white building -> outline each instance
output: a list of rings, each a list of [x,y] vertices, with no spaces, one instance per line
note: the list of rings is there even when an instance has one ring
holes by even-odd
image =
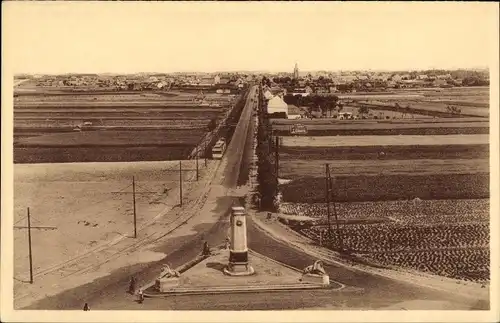
[[[264,93],[264,98],[267,100],[269,100],[273,98],[273,94],[268,90],[267,89]]]
[[[275,96],[269,100],[267,107],[267,112],[268,114],[279,113],[285,113],[288,117],[288,106],[280,96]]]

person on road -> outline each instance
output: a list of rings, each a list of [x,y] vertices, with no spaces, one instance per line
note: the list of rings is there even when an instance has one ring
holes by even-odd
[[[135,292],[136,280],[134,276],[132,276],[130,280],[129,289],[129,293],[133,295]]]
[[[85,303],[83,309],[83,311],[90,311],[90,307],[89,307],[88,303]]]
[[[138,298],[137,300],[139,304],[142,304],[144,300],[144,297],[142,289],[139,289],[138,294]]]
[[[204,242],[203,251],[203,255],[206,256],[210,255],[210,248],[207,241]]]

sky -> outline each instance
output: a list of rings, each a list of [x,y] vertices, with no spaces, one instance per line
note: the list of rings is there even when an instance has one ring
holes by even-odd
[[[414,70],[434,68],[469,68],[488,67],[492,59],[498,59],[498,5],[494,3],[402,3],[288,2],[284,3],[262,2],[205,3],[181,2],[41,2],[2,2],[3,59],[15,73],[115,73],[201,71],[205,72],[242,70],[291,72],[296,61],[301,70]]]

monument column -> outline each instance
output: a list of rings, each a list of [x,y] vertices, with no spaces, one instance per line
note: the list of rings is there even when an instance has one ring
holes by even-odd
[[[229,263],[224,270],[225,273],[232,276],[239,276],[250,275],[254,273],[254,269],[249,264],[248,257],[247,238],[246,217],[246,213],[244,208],[240,206],[232,207],[230,223],[231,228],[230,237]]]

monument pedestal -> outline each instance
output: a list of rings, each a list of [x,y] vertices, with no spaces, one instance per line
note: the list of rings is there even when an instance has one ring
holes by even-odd
[[[156,280],[156,286],[159,292],[167,292],[179,286],[180,280],[178,277],[170,277],[168,278],[161,278]]]
[[[250,266],[247,261],[246,263],[229,263],[223,270],[226,275],[233,276],[246,276],[253,275],[255,272],[252,266]]]
[[[326,286],[330,284],[328,275],[314,274],[306,273],[305,275],[304,273],[300,280],[304,283],[319,284],[325,285]]]

